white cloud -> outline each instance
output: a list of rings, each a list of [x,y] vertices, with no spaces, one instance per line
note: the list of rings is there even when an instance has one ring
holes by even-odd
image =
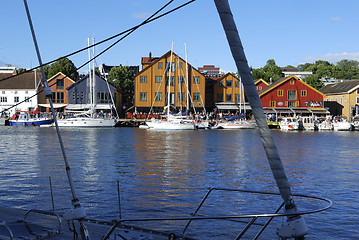
[[[325,55],[321,56],[311,56],[306,59],[306,62],[314,62],[318,60],[322,60],[327,61],[331,63],[336,63],[344,59],[353,60],[359,61],[359,52],[355,53],[349,53],[343,52],[345,53],[329,53]]]
[[[333,21],[340,21],[341,19],[341,17],[337,16],[335,17],[334,17],[329,18]]]
[[[140,20],[148,18],[150,15],[150,13],[143,12],[140,12],[132,14],[132,17],[136,19],[142,19]]]

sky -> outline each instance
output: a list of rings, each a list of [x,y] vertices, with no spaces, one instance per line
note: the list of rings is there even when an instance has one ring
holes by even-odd
[[[269,59],[274,59],[278,66],[297,65],[318,60],[324,60],[334,63],[343,59],[359,60],[359,27],[358,0],[253,0],[249,1],[239,0],[229,0],[232,11],[244,48],[249,65],[254,68],[263,67]],[[184,59],[186,43],[188,62],[196,68],[206,65],[214,65],[226,72],[237,72],[236,68],[213,0],[197,0],[187,6],[160,19],[139,28],[96,60],[96,64],[117,65],[141,65],[141,57],[147,57],[151,51],[153,57],[159,57],[169,51],[173,42],[173,51]],[[163,6],[169,0],[63,0],[59,1],[37,0],[27,0],[32,18],[43,62],[45,63],[87,46],[87,39],[93,37],[98,42],[133,27],[140,23]],[[19,68],[29,68],[37,66],[38,62],[22,0],[15,1],[5,1],[1,3],[3,11],[0,15],[1,32],[0,37],[0,66],[10,64]],[[88,60],[88,52],[84,51],[70,58],[77,68]],[[163,12],[174,8],[188,1],[186,0],[174,0]],[[97,47],[95,51],[99,53],[115,41],[111,41]],[[85,72],[88,67],[83,67],[79,72]]]

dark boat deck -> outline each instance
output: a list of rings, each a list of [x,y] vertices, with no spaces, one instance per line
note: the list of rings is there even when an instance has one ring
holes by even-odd
[[[67,222],[61,218],[61,230],[58,234],[59,225],[56,217],[42,214],[30,214],[34,216],[28,215],[28,223],[24,223],[24,217],[27,211],[22,209],[8,208],[0,207],[0,239],[3,240],[11,239],[8,229],[10,229],[13,235],[14,239],[54,239],[52,240],[74,239],[74,232],[70,231]],[[141,229],[125,226],[121,226],[115,230],[115,233],[111,235],[110,239],[169,239],[167,234]],[[108,224],[90,221],[86,221],[85,224],[88,230],[91,239],[99,240],[103,238],[112,226]],[[75,223],[79,238],[80,240],[79,224]]]

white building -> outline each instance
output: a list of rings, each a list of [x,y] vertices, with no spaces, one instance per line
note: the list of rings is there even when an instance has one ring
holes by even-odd
[[[0,73],[0,112],[7,110],[11,117],[17,110],[24,111],[32,111],[36,109],[38,105],[38,99],[36,95],[38,83],[40,82],[40,73],[26,73],[17,75],[15,71],[15,73]],[[11,107],[17,104],[17,106]],[[31,96],[35,96],[31,98]]]
[[[10,65],[6,65],[2,67],[0,67],[0,73],[10,73],[12,74],[16,69],[17,68]]]

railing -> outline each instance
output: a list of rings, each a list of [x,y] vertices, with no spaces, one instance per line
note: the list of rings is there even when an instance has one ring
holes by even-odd
[[[14,239],[14,236],[10,228],[7,226],[6,225],[5,221],[0,221],[0,228],[2,225],[3,229],[4,227],[6,231],[9,235],[9,239],[12,240]]]
[[[262,191],[242,190],[238,189],[216,188],[210,188],[196,209],[191,215],[193,217],[181,217],[159,218],[148,218],[126,219],[121,219],[115,223],[104,237],[103,240],[108,239],[115,230],[118,227],[124,222],[132,222],[167,221],[188,221],[182,233],[183,237],[187,229],[193,220],[232,220],[250,219],[247,223],[246,227],[239,233],[236,239],[240,239],[247,231],[253,225],[255,225],[255,221],[260,218],[268,218],[268,219],[253,239],[257,239],[263,232],[267,227],[273,219],[275,217],[306,215],[320,212],[329,209],[332,205],[332,201],[328,199],[324,198],[306,195],[298,194],[293,194],[294,197],[298,197],[321,201],[326,203],[326,205],[317,209],[305,211],[288,213],[279,213],[280,209],[283,207],[284,203],[279,206],[274,213],[262,214],[232,215],[234,216],[196,216],[210,194],[214,191],[228,191],[235,192],[256,194],[269,195],[280,195],[279,193],[267,192]]]

